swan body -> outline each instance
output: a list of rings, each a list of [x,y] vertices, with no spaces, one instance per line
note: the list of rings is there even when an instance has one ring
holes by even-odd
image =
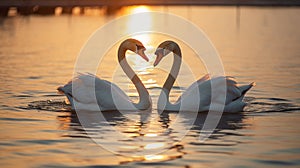
[[[134,72],[129,66],[126,60],[125,56],[126,50],[130,50],[135,52],[147,61],[149,60],[144,53],[145,49],[141,42],[134,39],[128,39],[121,43],[119,48],[118,55],[119,62],[122,68],[128,77],[129,77],[136,87],[140,97],[140,101],[137,103],[133,103],[124,91],[123,91],[116,85],[106,80],[101,79],[94,75],[89,73],[83,74],[79,74],[70,81],[70,82],[63,86],[58,88],[58,92],[59,91],[65,94],[69,101],[72,106],[72,109],[76,110],[99,111],[110,111],[115,110],[119,111],[140,110],[145,110],[151,107],[151,100],[148,91]]]
[[[175,81],[178,74],[180,68],[182,55],[178,44],[172,41],[165,41],[159,45],[155,53],[157,56],[153,66],[155,66],[160,62],[163,57],[167,55],[172,51],[174,55],[174,60],[172,68],[170,73],[164,85],[161,93],[158,100],[158,110],[173,111],[205,112],[220,106],[224,106],[224,112],[241,112],[247,103],[242,101],[245,94],[255,83],[248,84],[250,85],[239,86],[233,77],[225,76],[212,77],[208,74],[196,81],[186,89],[183,93],[174,104],[170,103],[169,98],[170,91]],[[217,94],[212,97],[212,91]],[[226,84],[226,88],[224,91],[224,84]],[[212,83],[214,87],[212,90]]]

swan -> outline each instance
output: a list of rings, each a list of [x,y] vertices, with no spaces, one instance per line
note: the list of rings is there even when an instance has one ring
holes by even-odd
[[[224,76],[220,76],[212,78],[207,74],[197,81],[190,85],[174,104],[170,103],[169,98],[170,91],[173,86],[178,74],[180,67],[182,59],[181,49],[178,44],[173,41],[165,41],[160,44],[157,48],[155,52],[156,58],[153,65],[157,66],[162,59],[171,52],[173,52],[174,58],[173,64],[171,70],[167,79],[164,84],[158,100],[158,104],[157,106],[158,110],[167,111],[177,111],[204,112],[209,111],[211,103],[212,96],[211,95],[211,82],[213,81],[216,86],[223,84],[221,82],[226,83],[226,98],[224,106],[224,112],[241,112],[247,103],[242,101],[245,94],[250,88],[256,84],[254,82],[248,85],[241,86],[237,86],[237,82],[235,81],[233,77]],[[221,87],[214,87],[216,93],[222,92]],[[214,100],[223,100],[219,93]]]
[[[94,75],[89,73],[79,74],[64,86],[58,87],[58,92],[65,94],[69,101],[72,106],[73,111],[74,110],[100,111],[113,111],[117,110],[118,111],[145,110],[151,108],[151,100],[149,94],[147,90],[140,79],[132,69],[126,60],[126,56],[125,55],[127,50],[133,51],[144,59],[144,60],[149,61],[146,55],[144,54],[145,48],[141,42],[137,40],[133,39],[127,39],[121,43],[118,50],[118,60],[121,67],[125,73],[130,79],[136,88],[140,98],[138,103],[133,103],[127,95],[116,85],[106,80],[101,79]]]

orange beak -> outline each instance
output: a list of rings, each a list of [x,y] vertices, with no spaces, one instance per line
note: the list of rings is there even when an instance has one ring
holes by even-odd
[[[155,66],[153,67],[157,66],[162,59],[163,58],[163,54],[161,53],[156,53],[157,56],[156,57],[155,61],[153,65]]]
[[[144,50],[145,52],[145,49],[141,49],[137,51],[137,54],[141,56],[142,58],[148,62],[149,60],[149,58],[145,55]]]

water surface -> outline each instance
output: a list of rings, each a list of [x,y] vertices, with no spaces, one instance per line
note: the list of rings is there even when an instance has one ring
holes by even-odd
[[[116,147],[118,154],[109,151],[93,142],[80,125],[76,116],[64,103],[64,97],[56,93],[56,88],[70,80],[78,53],[88,38],[95,30],[109,21],[122,15],[131,13],[134,8],[125,8],[114,15],[91,14],[82,16],[16,16],[2,19],[0,23],[0,129],[1,166],[8,167],[87,167],[106,165],[114,166],[119,165],[134,167],[204,167],[276,167],[299,166],[300,162],[299,128],[300,80],[300,37],[299,8],[274,8],[242,7],[237,17],[237,8],[231,7],[153,7],[147,9],[172,13],[183,17],[191,21],[203,30],[214,44],[222,59],[226,75],[235,76],[241,85],[254,81],[258,84],[247,93],[245,100],[248,104],[243,113],[223,115],[213,135],[204,142],[198,141],[200,131],[203,125],[206,114],[199,114],[192,128],[183,139],[179,139],[179,131],[188,126],[186,119],[188,114],[167,113],[157,114],[155,105],[167,72],[161,69],[154,69],[151,65],[154,49],[160,42],[170,39],[176,40],[182,48],[185,63],[190,66],[193,74],[182,71],[172,93],[171,100],[176,100],[184,88],[190,85],[194,80],[206,74],[205,66],[188,46],[178,39],[156,34],[139,37],[148,49],[147,53],[150,57],[150,63],[144,63],[131,54],[128,59],[148,88],[154,103],[152,114],[145,123],[138,120],[131,120],[116,112],[103,114],[111,124],[127,137],[119,140],[103,128],[103,139],[106,144]],[[118,66],[116,57],[117,43],[108,52],[99,66],[97,75],[115,83],[127,92],[133,100],[137,100],[137,94],[133,86]],[[159,149],[165,152],[156,154],[133,157],[127,156],[142,149],[147,150]],[[167,57],[160,66],[169,70],[172,57]],[[167,129],[177,119],[179,124],[172,130]],[[133,113],[134,117],[143,117],[137,113]],[[119,143],[112,143],[113,139]]]

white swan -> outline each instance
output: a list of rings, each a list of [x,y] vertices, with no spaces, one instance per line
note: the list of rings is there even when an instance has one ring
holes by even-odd
[[[216,86],[226,83],[227,88],[226,93],[226,98],[223,112],[241,112],[246,104],[246,103],[242,101],[245,94],[254,84],[254,83],[247,85],[241,86],[237,86],[237,82],[231,77],[220,76],[212,78],[208,75],[206,75],[191,85],[186,90],[173,105],[170,103],[169,98],[170,91],[173,86],[178,74],[180,68],[181,62],[182,57],[180,48],[178,44],[172,41],[165,41],[159,45],[155,53],[156,55],[156,59],[153,66],[155,66],[160,62],[163,57],[167,55],[172,51],[174,55],[174,60],[172,68],[160,94],[158,101],[158,110],[173,111],[183,111],[202,112],[209,111],[211,104],[212,95],[211,94],[211,82]],[[220,93],[220,92],[224,93],[224,87],[218,87],[214,87],[214,93]],[[222,95],[215,95],[213,100],[222,100]],[[223,93],[223,101],[224,103],[224,97]]]
[[[144,53],[145,48],[142,43],[137,40],[133,39],[128,39],[122,42],[118,50],[118,60],[123,70],[130,79],[135,86],[138,92],[140,98],[138,103],[133,103],[127,95],[116,85],[106,80],[101,79],[94,75],[90,74],[80,74],[65,85],[58,88],[58,90],[66,95],[68,99],[72,106],[72,109],[78,110],[97,111],[102,110],[100,111],[125,110],[145,110],[151,108],[151,100],[149,94],[147,90],[140,79],[130,67],[126,60],[126,56],[125,55],[127,50],[130,50],[136,53],[148,62],[147,56]]]

